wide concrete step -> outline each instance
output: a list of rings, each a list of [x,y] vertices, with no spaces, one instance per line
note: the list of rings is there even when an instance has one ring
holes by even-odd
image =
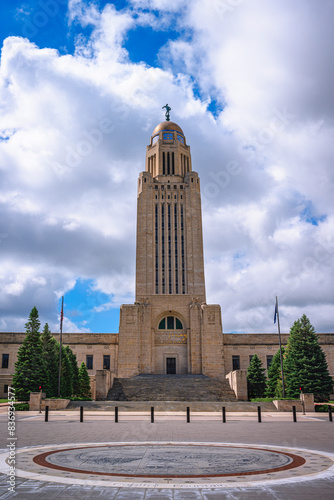
[[[137,375],[139,376],[128,378],[116,378],[112,387],[109,391],[106,399],[109,401],[200,401],[213,401],[217,402],[232,401],[236,401],[234,392],[230,389],[228,381],[221,381],[201,375]]]

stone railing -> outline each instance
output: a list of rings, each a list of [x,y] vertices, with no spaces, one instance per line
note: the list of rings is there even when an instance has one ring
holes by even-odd
[[[295,406],[297,411],[302,411],[313,412],[315,411],[314,402],[314,394],[300,394],[300,400],[274,400],[273,402],[277,409],[282,412],[287,411],[292,411],[292,407]]]
[[[45,399],[45,393],[39,392],[31,393],[30,394],[29,406],[29,410],[34,411],[44,410],[47,405],[50,410],[59,410],[67,408],[68,404],[70,403],[70,399]]]
[[[228,379],[231,388],[234,392],[237,399],[241,401],[248,401],[247,376],[247,370],[240,370],[242,369],[230,372],[226,375],[226,379]]]

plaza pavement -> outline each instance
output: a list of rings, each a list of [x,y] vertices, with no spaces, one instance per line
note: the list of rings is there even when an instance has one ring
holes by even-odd
[[[293,422],[292,413],[262,412],[262,423],[257,422],[257,413],[227,413],[227,423],[222,423],[221,413],[213,412],[191,414],[191,422],[187,424],[185,412],[155,412],[155,423],[150,423],[150,414],[141,412],[122,412],[120,405],[119,422],[115,424],[113,412],[84,412],[84,422],[79,423],[79,412],[73,411],[49,412],[49,422],[44,422],[44,413],[32,412],[17,412],[16,423],[17,448],[69,444],[124,442],[148,442],[227,443],[284,447],[292,449],[304,449],[334,454],[334,422],[329,422],[328,414],[310,413],[304,415],[297,413],[297,423]],[[334,475],[327,475],[321,478],[309,476],[304,480],[298,479],[277,484],[260,483],[236,487],[192,487],[190,481],[188,489],[167,488],[158,488],[105,487],[85,484],[71,484],[71,479],[66,483],[57,483],[17,477],[15,493],[7,491],[7,477],[4,473],[0,479],[0,499],[41,500],[86,500],[91,499],[126,500],[202,500],[239,499],[312,500],[316,499],[327,500],[334,498]],[[0,426],[1,448],[5,448],[7,440],[7,408],[0,408]]]

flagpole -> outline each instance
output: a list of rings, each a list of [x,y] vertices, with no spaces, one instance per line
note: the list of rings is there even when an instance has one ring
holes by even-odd
[[[280,358],[281,370],[282,378],[283,398],[285,398],[285,389],[284,380],[283,363],[282,348],[281,344],[280,325],[279,315],[278,302],[278,298],[276,295],[276,310],[277,316],[278,330],[279,342]]]
[[[61,365],[62,345],[62,338],[63,318],[63,312],[64,296],[62,296],[61,314],[60,317],[60,329],[59,348],[59,367],[58,386],[58,397],[60,396],[60,392],[61,374]]]

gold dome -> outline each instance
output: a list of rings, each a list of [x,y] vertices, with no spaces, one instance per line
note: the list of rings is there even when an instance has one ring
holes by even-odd
[[[174,130],[184,135],[184,134],[181,128],[175,122],[169,121],[166,121],[162,122],[158,125],[155,128],[152,134],[152,136],[156,135],[157,134],[161,131],[164,130]]]

